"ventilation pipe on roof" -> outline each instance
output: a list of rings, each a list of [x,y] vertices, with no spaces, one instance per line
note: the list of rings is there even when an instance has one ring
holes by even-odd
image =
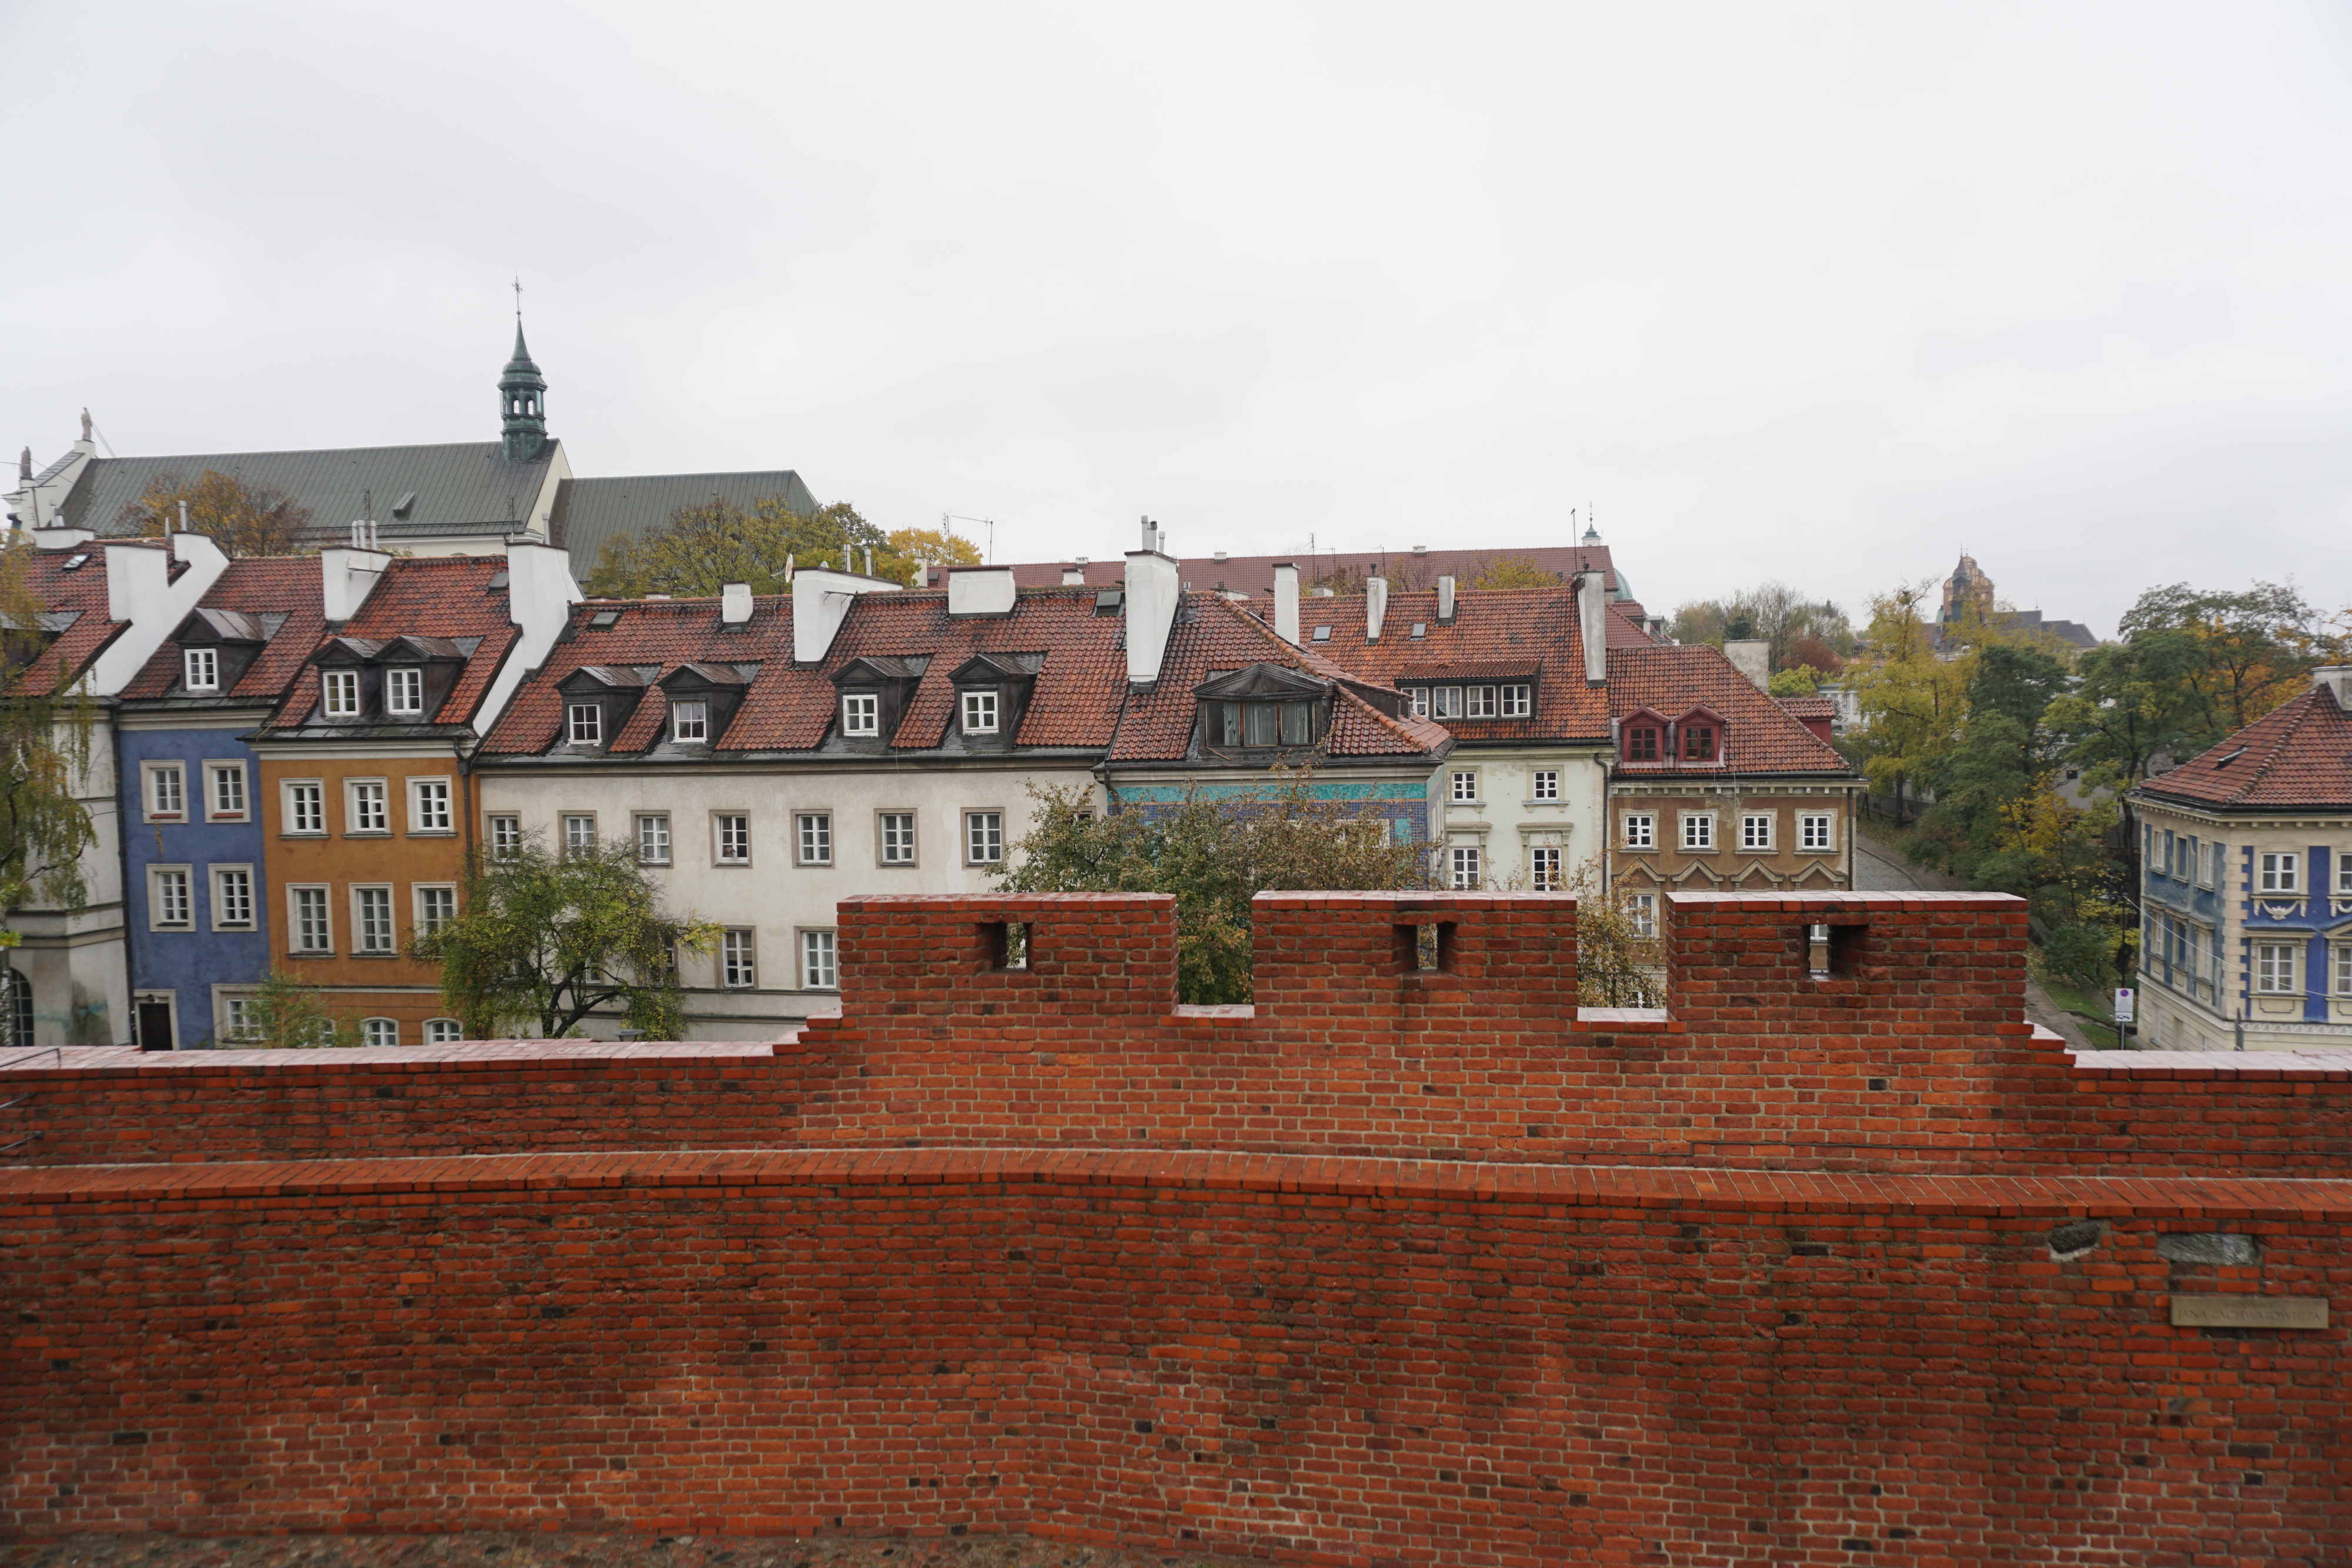
[[[1437,619],[1440,624],[1452,624],[1455,616],[1455,579],[1450,575],[1442,575],[1436,579],[1437,597]]]
[[[1281,562],[1274,565],[1274,630],[1286,642],[1295,646],[1298,643],[1300,632],[1299,572],[1296,563]]]
[[[792,581],[793,654],[795,663],[808,666],[824,661],[856,598],[863,593],[899,591],[898,585],[858,574],[837,571],[825,566],[799,570]]]
[[[1370,577],[1366,580],[1366,640],[1372,643],[1379,640],[1384,621],[1387,605],[1389,583],[1384,577]]]
[[[1576,575],[1575,583],[1580,637],[1583,645],[1586,680],[1589,687],[1605,685],[1607,672],[1606,640],[1607,597],[1603,575],[1599,570],[1586,570]]]
[[[721,604],[721,622],[724,626],[747,624],[751,618],[754,601],[748,582],[729,582],[722,585]]]
[[[1124,608],[1129,680],[1131,685],[1150,685],[1159,679],[1181,599],[1178,563],[1158,550],[1147,549],[1126,554]]]

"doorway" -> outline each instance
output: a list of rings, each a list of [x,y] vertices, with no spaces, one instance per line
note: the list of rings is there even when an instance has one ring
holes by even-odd
[[[172,997],[168,993],[161,995],[141,995],[135,1005],[135,1040],[141,1051],[170,1051],[175,1048],[173,1023],[173,1005]]]

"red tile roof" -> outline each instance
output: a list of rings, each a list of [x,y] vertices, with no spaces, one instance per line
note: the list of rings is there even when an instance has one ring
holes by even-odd
[[[1843,757],[1740,672],[1712,644],[1650,644],[1610,651],[1608,695],[1612,716],[1620,718],[1646,708],[1674,718],[1702,706],[1723,718],[1725,730],[1721,763],[1685,766],[1671,760],[1656,764],[1614,764],[1620,777],[1670,776],[1680,773],[1711,776],[1779,772],[1852,774]]]
[[[1265,600],[1273,594],[1273,566],[1285,561],[1298,566],[1303,585],[1339,573],[1388,577],[1394,591],[1433,590],[1436,577],[1451,574],[1465,584],[1505,559],[1525,559],[1568,580],[1579,570],[1600,570],[1611,592],[1619,592],[1620,583],[1607,545],[1481,549],[1434,549],[1417,556],[1409,551],[1296,552],[1289,554],[1179,559],[1179,580],[1202,593],[1223,589]],[[1060,585],[1066,571],[1078,569],[1075,561],[1016,563],[1009,568],[1022,587]],[[1124,581],[1124,556],[1093,559],[1082,569],[1087,587],[1118,586]],[[946,568],[933,567],[933,586],[945,587]]]
[[[278,613],[288,616],[231,692],[220,695],[223,703],[273,701],[283,695],[301,672],[323,632],[320,558],[314,555],[234,559],[200,601],[203,608],[233,611],[253,615]],[[166,641],[122,692],[126,699],[171,696],[183,670],[178,643]]]
[[[2268,809],[2352,808],[2352,719],[2328,688],[2316,685],[2185,764],[2139,786],[2139,793],[2213,806]]]
[[[26,579],[28,589],[51,616],[74,615],[74,622],[16,678],[19,685],[34,691],[51,690],[78,677],[104,648],[129,625],[108,620],[107,570],[101,548],[96,545],[72,550],[45,550],[23,544],[11,547],[26,552]],[[82,565],[68,571],[66,562],[79,556],[85,558]],[[114,548],[124,548],[124,541],[113,541]]]
[[[1535,678],[1534,712],[1529,718],[1447,721],[1456,737],[1470,745],[1535,740],[1601,743],[1609,737],[1606,694],[1587,686],[1580,622],[1572,587],[1531,590],[1461,591],[1451,624],[1439,623],[1435,591],[1391,594],[1378,643],[1367,642],[1364,599],[1306,599],[1301,605],[1301,640],[1330,659],[1381,682]],[[1612,650],[1622,632],[1645,646],[1649,641],[1631,622],[1614,615],[1608,620]],[[1315,641],[1316,630],[1329,625],[1328,641]],[[1415,623],[1423,627],[1421,638],[1412,635]]]
[[[520,632],[510,621],[506,559],[497,557],[394,558],[356,615],[335,631],[335,636],[384,642],[404,634],[453,639],[472,637],[480,639],[451,692],[432,716],[437,728],[469,723]],[[289,698],[267,727],[281,730],[301,726],[317,706],[317,683],[292,679]],[[301,653],[305,663],[323,643],[316,638]]]

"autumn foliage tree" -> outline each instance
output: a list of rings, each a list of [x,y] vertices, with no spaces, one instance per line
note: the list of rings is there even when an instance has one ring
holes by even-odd
[[[94,705],[79,683],[41,659],[50,642],[42,622],[47,607],[31,585],[27,569],[36,549],[19,534],[0,553],[0,655],[8,691],[0,705],[0,913],[35,904],[79,911],[88,895],[82,871],[83,857],[98,841],[83,797],[89,792]],[[14,929],[0,929],[0,947],[16,946],[20,936]]]
[[[280,491],[208,468],[192,481],[178,473],[162,473],[152,477],[139,497],[124,507],[116,518],[117,531],[157,538],[180,530],[204,534],[233,559],[293,554],[307,543],[313,514]]]
[[[717,496],[710,502],[677,510],[667,527],[641,538],[621,536],[607,542],[583,587],[592,596],[625,599],[657,592],[681,597],[716,597],[729,582],[744,582],[760,596],[784,592],[790,570],[823,566],[874,575],[904,583],[910,580],[916,561],[978,564],[979,553],[971,542],[944,530],[908,528],[887,533],[863,517],[850,502],[835,502],[807,513],[795,511],[782,497],[760,497],[747,508]]]

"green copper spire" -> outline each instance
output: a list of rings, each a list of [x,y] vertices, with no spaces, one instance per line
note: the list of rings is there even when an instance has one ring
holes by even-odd
[[[545,378],[529,354],[519,314],[513,355],[503,370],[499,383],[502,408],[504,456],[510,462],[528,462],[536,458],[549,443],[544,416]]]

